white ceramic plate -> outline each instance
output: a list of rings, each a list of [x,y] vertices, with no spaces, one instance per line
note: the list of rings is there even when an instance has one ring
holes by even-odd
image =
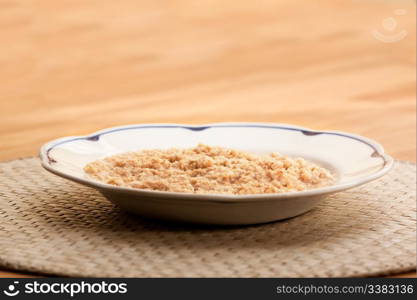
[[[106,129],[87,136],[66,137],[49,142],[40,149],[41,165],[47,170],[57,175],[97,189],[109,200],[126,210],[146,217],[187,222],[214,224],[250,224],[268,222],[292,217],[303,213],[311,209],[325,196],[363,184],[380,177],[389,171],[393,164],[393,159],[385,153],[381,145],[364,137],[336,131],[316,131],[291,125],[281,124],[235,123],[220,123],[194,126],[177,124],[147,124],[124,126]],[[119,153],[144,149],[164,149],[174,147],[182,148],[195,146],[199,143],[236,149],[259,154],[278,152],[285,155],[302,157],[315,162],[331,170],[337,176],[337,182],[331,186],[306,191],[275,194],[237,195],[204,195],[184,193],[162,192],[120,187],[106,184],[93,180],[86,175],[82,168],[89,162]]]

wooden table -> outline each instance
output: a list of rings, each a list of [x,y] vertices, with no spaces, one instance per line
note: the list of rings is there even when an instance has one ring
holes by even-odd
[[[415,161],[416,150],[415,55],[415,1],[288,1],[220,1],[207,0],[193,1],[124,1],[120,2],[96,0],[62,1],[45,0],[40,2],[24,1],[0,1],[0,37],[3,43],[0,52],[0,160],[36,155],[41,143],[61,136],[86,134],[102,128],[129,123],[164,122],[199,123],[230,121],[248,121],[289,123],[319,129],[343,130],[370,137],[382,143],[390,154],[398,159]],[[0,276],[31,276],[5,271],[0,271]],[[416,276],[412,273],[402,276]]]

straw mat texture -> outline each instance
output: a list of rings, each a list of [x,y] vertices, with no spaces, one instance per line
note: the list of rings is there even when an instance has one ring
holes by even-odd
[[[391,172],[379,180],[351,190],[330,196],[315,209],[301,216],[287,220],[263,225],[240,227],[197,227],[148,221],[121,211],[94,190],[60,178],[44,171],[36,158],[31,158],[0,163],[0,266],[21,270],[64,276],[121,277],[327,277],[372,276],[409,271],[416,267],[416,165],[398,161]]]

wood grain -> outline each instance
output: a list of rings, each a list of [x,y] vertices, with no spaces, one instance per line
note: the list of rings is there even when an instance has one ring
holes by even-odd
[[[382,143],[390,154],[398,159],[415,161],[416,150],[415,55],[415,1],[358,1],[354,0],[292,1],[243,0],[238,2],[214,0],[187,1],[183,0],[138,2],[132,0],[119,2],[92,0],[53,1],[0,1],[0,38],[4,45],[0,50],[0,160],[7,160],[36,154],[42,143],[61,136],[85,134],[110,126],[133,123],[158,122],[202,123],[224,121],[249,121],[289,123],[319,129],[343,130],[367,136]],[[382,43],[371,34],[374,29],[388,37],[405,30],[408,35],[394,43]],[[19,276],[5,270],[0,276]],[[391,18],[391,28],[382,20]]]

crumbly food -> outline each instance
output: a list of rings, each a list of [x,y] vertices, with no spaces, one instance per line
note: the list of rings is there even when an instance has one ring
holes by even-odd
[[[84,169],[87,174],[93,178],[102,182],[118,186],[159,191],[180,192],[200,194],[233,194],[237,195],[275,193],[299,191],[330,185],[334,182],[334,178],[328,170],[302,158],[292,158],[283,156],[277,153],[266,155],[256,155],[241,151],[200,144],[196,147],[184,149],[152,150],[144,150],[116,155],[92,162],[86,165]]]

